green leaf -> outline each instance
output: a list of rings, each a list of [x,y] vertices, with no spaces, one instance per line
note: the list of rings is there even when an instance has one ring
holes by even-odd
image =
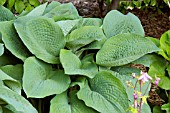
[[[76,93],[77,92],[73,91],[69,93],[69,99],[67,96],[67,92],[65,92],[61,94],[57,95],[51,100],[50,113],[98,113],[91,108],[86,106],[85,106],[84,102],[78,99],[76,95]]]
[[[0,43],[0,56],[2,56],[4,52],[4,46],[2,45],[5,45]]]
[[[15,18],[15,17],[11,11],[3,6],[0,5],[0,13],[1,17],[0,15],[0,21],[8,21],[16,19]]]
[[[16,80],[20,81],[20,84],[22,84],[23,70],[23,65],[22,64],[19,64],[15,65],[8,65],[0,67],[1,70],[8,75]]]
[[[157,4],[157,0],[151,0],[151,6],[155,6]]]
[[[78,28],[84,26],[96,26],[100,27],[102,24],[102,20],[98,18],[82,18],[79,24],[78,23]]]
[[[80,91],[78,91],[77,95],[79,99],[83,100],[87,106],[91,107],[101,113],[128,113],[127,110],[129,106],[128,102],[128,98],[126,92],[126,90],[120,80],[115,77],[110,73],[106,71],[101,71],[92,79],[89,80],[89,86],[87,80],[82,79],[79,85],[80,85]]]
[[[72,3],[68,3],[66,4],[62,4],[56,7],[49,12],[44,15],[45,16],[49,18],[53,18],[55,21],[64,20],[70,20],[79,19],[80,18],[78,13],[76,9]]]
[[[3,112],[8,113],[22,113],[19,111],[15,110],[15,108],[14,107],[10,105],[7,105],[2,107],[3,108]]]
[[[135,6],[139,9],[141,8],[142,2],[143,1],[132,1]]]
[[[80,50],[78,51],[76,51],[76,55],[80,56],[83,52],[83,51],[88,50],[97,50],[101,49],[103,45],[107,39],[106,37],[105,39],[103,39],[99,41],[95,41],[84,47]]]
[[[166,110],[166,113],[170,113],[170,103],[168,103],[161,106],[162,111],[163,110]]]
[[[79,19],[75,19],[77,20],[64,20],[55,22],[60,26],[60,27],[62,30],[64,34],[64,36],[68,35],[73,29],[79,21]]]
[[[144,36],[144,30],[139,19],[134,14],[130,13],[129,13],[126,15],[124,15],[116,10],[113,10],[109,12],[105,17],[103,21],[103,27],[104,33],[105,33],[107,38],[109,38],[116,35],[124,33],[133,33],[138,34],[142,36]]]
[[[134,64],[141,64],[145,66],[146,67],[150,67],[151,64],[156,61],[164,62],[166,60],[164,58],[156,54],[147,54],[138,59],[132,62]]]
[[[0,113],[3,113],[2,107],[0,105]]]
[[[91,43],[92,42],[97,40],[99,41],[106,38],[101,28],[96,26],[86,26],[82,27],[71,32],[71,34],[67,37],[67,41],[66,46],[74,51],[75,51],[80,48],[86,45]]]
[[[6,86],[19,94],[21,94],[21,84],[19,83],[20,82],[11,77],[1,70],[0,69],[0,73],[1,77],[0,75],[0,81],[1,79]]]
[[[59,94],[63,92],[68,88],[70,83],[70,79],[68,75],[65,75],[63,71],[61,70],[56,70],[52,69],[52,66],[39,60],[34,57],[29,57],[24,63],[24,67],[23,84],[23,88],[28,98],[29,97],[41,98],[54,94]]]
[[[62,65],[64,69],[65,74],[74,75],[84,75],[90,78],[92,78],[97,74],[98,70],[97,66],[96,65],[93,60],[93,56],[92,54],[85,56],[82,60],[81,62],[80,59],[74,54],[69,50],[64,50],[63,48],[60,52],[60,60]]]
[[[29,0],[29,3],[34,6],[36,7],[36,6],[40,5],[40,2],[37,0]]]
[[[153,109],[153,113],[165,113],[161,110],[161,106],[154,106]]]
[[[8,6],[10,8],[12,8],[14,6],[15,2],[15,0],[7,0]]]
[[[152,113],[149,105],[144,103],[142,106],[142,108],[141,113]]]
[[[155,77],[155,76],[160,78],[160,81],[158,85],[160,87],[163,89],[168,90],[170,90],[170,79],[167,75],[166,77],[165,69],[167,68],[168,63],[165,61],[163,62],[157,61],[152,63],[148,72],[148,73],[153,79],[154,82],[156,78]]]
[[[145,5],[148,6],[148,4],[149,4],[151,0],[144,0]]]
[[[145,37],[151,40],[157,47],[160,47],[160,40],[156,38],[150,37]]]
[[[160,48],[163,50],[158,53],[160,54],[166,59],[170,61],[170,30],[166,32],[161,36],[160,41]]]
[[[13,22],[14,21],[3,21],[5,22],[0,22],[0,31],[2,34],[2,39],[4,43],[6,48],[14,55],[18,58],[22,60],[23,61],[28,57],[29,57],[31,53],[28,50],[24,45],[20,39],[14,27]]]
[[[166,70],[168,71],[169,76],[170,78],[170,64],[168,65]]]
[[[0,87],[0,98],[6,102],[13,107],[14,107],[15,110],[18,111],[25,113],[38,113],[34,107],[24,98],[18,94],[6,88],[2,87]]]
[[[132,73],[136,73],[136,75],[139,75],[141,71],[139,71],[141,70],[133,67],[127,67],[129,66],[125,67],[127,66],[122,66],[118,67],[114,67],[110,69],[112,70],[120,74],[120,75],[115,76],[115,77],[120,76],[126,75],[128,77],[132,78]],[[122,81],[122,83],[125,83],[125,81]],[[117,73],[112,73],[113,75]],[[124,80],[128,79],[126,78],[126,76]],[[117,77],[120,79],[122,78]],[[126,83],[125,85],[127,85]],[[135,79],[135,81],[136,81],[136,80]]]
[[[143,37],[139,35],[135,34],[124,33],[126,34],[121,34],[114,36],[106,41],[103,46],[98,52],[96,56],[96,60],[97,64],[101,65],[102,66],[108,66],[110,67],[115,66],[119,66],[124,65],[136,60],[141,57],[148,53],[153,53],[151,52],[159,51],[159,48],[153,43],[150,40]]]
[[[11,64],[12,65],[13,64],[17,64],[18,62],[14,57],[6,54],[2,54],[4,55],[0,56],[0,67],[3,66]]]
[[[48,13],[49,12],[53,9],[61,4],[62,3],[60,3],[56,1],[52,1],[46,8],[44,12],[44,14]]]
[[[132,73],[134,73],[138,76],[140,75],[140,71],[141,70],[130,67],[122,67],[121,69],[121,66],[119,70],[115,70],[118,72],[115,72],[110,70],[106,70],[111,73],[112,73],[112,75],[120,80],[124,86],[126,90],[127,96],[128,94],[128,99],[130,104],[133,104],[134,100],[133,93],[134,93],[134,89],[132,87],[128,87],[127,82],[128,81],[130,81],[132,84],[134,86],[136,82],[136,81],[137,80],[132,78]],[[148,95],[150,90],[151,84],[150,86],[150,82],[145,83],[142,87],[143,91],[142,89],[142,94],[146,93],[146,95]],[[140,87],[139,83],[136,87],[136,90],[139,91],[140,91]],[[146,108],[147,110],[147,105],[145,106]]]
[[[43,4],[35,8],[30,12],[26,15],[28,16],[42,16],[44,12],[47,5],[47,3]]]
[[[7,0],[0,0],[0,5],[4,5]]]
[[[20,14],[25,8],[24,2],[23,1],[19,1],[19,0],[15,2],[15,10]]]
[[[29,12],[30,11],[35,8],[28,3],[26,6],[25,10],[27,15]],[[24,14],[24,12],[23,12],[19,15]]]
[[[65,41],[64,36],[61,29],[60,28],[53,20],[45,17],[37,17],[32,19],[32,17],[30,16],[28,17],[22,17],[17,19],[14,23],[16,29],[21,39],[28,49],[38,58],[48,63],[56,64],[59,63],[58,58],[60,50],[60,49],[64,48],[65,44]]]

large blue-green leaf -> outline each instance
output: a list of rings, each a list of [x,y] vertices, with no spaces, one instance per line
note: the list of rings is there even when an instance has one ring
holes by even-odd
[[[162,57],[156,54],[147,54],[138,59],[132,62],[134,64],[141,64],[145,66],[146,67],[150,67],[150,66],[153,62],[158,61],[162,62],[166,60]]]
[[[4,52],[4,44],[1,44],[0,42],[0,56],[2,56]]]
[[[133,74],[131,73],[135,73],[138,77],[140,74],[140,70],[136,68],[130,67],[115,67],[114,69],[112,68],[113,71],[110,70],[105,68],[106,69],[102,68],[102,70],[104,70],[108,72],[112,73],[112,75],[120,80],[124,86],[126,90],[126,92],[128,96],[128,98],[130,105],[133,105],[134,99],[133,95],[134,91],[135,90],[131,87],[128,87],[127,82],[128,81],[130,81],[133,86],[134,86],[137,80],[138,79],[133,79],[131,75]],[[142,87],[142,94],[146,93],[145,94],[145,96],[148,96],[150,89],[150,82],[145,83]],[[142,108],[142,113],[151,113],[151,112],[150,108],[148,104],[144,104]],[[136,90],[139,91],[140,91],[140,87],[139,83],[136,87]],[[101,68],[99,69],[101,70]]]
[[[11,11],[3,6],[0,5],[0,21],[9,21],[15,19],[15,17]]]
[[[167,76],[165,71],[167,67],[168,63],[166,61],[162,62],[158,61],[156,61],[152,63],[149,69],[148,75],[149,74],[153,79],[154,82],[156,78],[155,77],[155,76],[160,78],[160,81],[158,85],[160,87],[163,89],[168,90],[170,90],[170,78]]]
[[[48,63],[57,64],[58,62],[57,56],[59,56],[60,49],[64,48],[65,44],[64,34],[63,33],[60,27],[51,19],[45,17],[41,17],[33,18],[29,16],[30,17],[22,17],[17,19],[14,23],[16,29],[21,39],[28,49],[38,58]]]
[[[3,113],[2,107],[0,105],[0,113]]]
[[[0,75],[0,81],[1,79],[6,86],[19,94],[21,94],[21,86],[20,82],[11,77],[12,76],[7,75],[7,73],[6,73],[1,70],[0,69],[0,73],[1,77]]]
[[[29,97],[41,98],[54,94],[59,94],[63,92],[68,88],[70,83],[70,79],[68,75],[65,75],[63,71],[61,70],[56,70],[52,69],[52,66],[39,60],[34,57],[29,57],[24,63],[24,67],[23,84],[23,88],[28,98]]]
[[[8,75],[16,80],[20,82],[20,84],[22,84],[23,70],[23,65],[22,64],[19,64],[15,65],[7,65],[0,67],[1,70]]]
[[[24,113],[38,113],[34,107],[23,97],[13,91],[8,89],[4,87],[0,87],[0,99],[4,100],[4,101],[13,107],[16,111]]]
[[[71,34],[67,37],[67,41],[66,46],[74,51],[75,51],[80,48],[94,41],[98,40],[98,41],[106,38],[101,28],[97,26],[86,26],[82,27],[71,32]]]
[[[8,104],[9,105],[2,106],[3,113],[21,113],[21,112],[16,110],[13,106]]]
[[[75,52],[76,54],[76,55],[80,56],[85,50],[97,50],[101,49],[103,45],[107,39],[106,37],[105,39],[103,39],[99,41],[95,41],[91,43],[86,46],[85,46],[81,49],[80,50]]]
[[[160,54],[166,59],[170,61],[170,30],[166,32],[161,36],[160,41],[160,45],[161,51],[158,53]]]
[[[159,51],[159,48],[152,42],[148,39],[136,34],[124,33],[126,34],[121,34],[114,36],[106,41],[103,46],[99,51],[96,56],[96,60],[97,64],[101,65],[102,66],[110,66],[108,67],[114,66],[118,66],[122,65],[127,64],[135,60],[136,60],[141,57],[148,53],[153,53],[151,52]]]
[[[61,4],[62,3],[60,3],[56,1],[52,1],[46,8],[44,12],[44,14],[48,13],[49,12],[53,9]]]
[[[67,96],[67,92],[65,92],[61,94],[57,95],[51,100],[50,113],[98,113],[91,108],[86,106],[83,101],[78,99],[76,95],[76,93],[77,92],[73,91],[69,93],[69,97]]]
[[[64,34],[64,36],[65,36],[70,33],[79,21],[79,19],[75,19],[77,20],[63,20],[55,22],[60,26],[60,27],[62,30]]]
[[[13,57],[6,54],[2,54],[4,55],[0,56],[0,68],[2,66],[9,65],[12,64],[10,65],[16,64],[19,62]]]
[[[91,54],[84,57],[82,61],[74,54],[69,50],[66,50],[62,49],[60,53],[60,61],[64,69],[65,74],[74,75],[84,75],[90,78],[92,78],[97,74],[98,70],[97,66],[96,65],[93,60],[93,55]]]
[[[47,3],[46,3],[44,4],[43,4],[35,8],[30,12],[26,15],[28,16],[39,16],[43,15],[44,12],[47,5]]]
[[[87,80],[81,79],[83,80],[79,83],[80,87],[80,91],[78,91],[77,95],[79,99],[83,100],[87,106],[91,107],[101,113],[128,113],[127,109],[128,109],[129,106],[128,101],[128,97],[126,93],[126,90],[120,80],[115,77],[110,73],[106,71],[101,71],[92,79],[89,80],[89,86]]]
[[[127,33],[133,33],[138,34],[142,36],[144,36],[144,30],[139,19],[134,14],[130,13],[126,14],[128,15],[123,15],[123,14],[116,10],[113,10],[109,12],[105,17],[103,21],[103,27],[104,33],[105,33],[107,38],[109,38],[118,34]]]
[[[4,43],[6,48],[14,55],[18,58],[24,61],[27,57],[29,57],[31,53],[29,51],[24,45],[20,39],[14,27],[13,22],[14,21],[3,21],[5,22],[0,22],[0,31],[2,35],[2,39]]]
[[[49,12],[44,15],[45,16],[51,18],[52,18],[56,21],[63,20],[72,20],[80,18],[78,13],[76,9],[72,3],[68,3],[66,4],[62,4],[56,7]]]
[[[82,18],[77,26],[79,27],[86,26],[96,26],[100,27],[102,24],[102,20],[98,18]]]

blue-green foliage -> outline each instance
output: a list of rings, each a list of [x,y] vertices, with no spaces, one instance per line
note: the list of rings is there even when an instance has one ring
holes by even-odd
[[[50,4],[43,4],[37,7],[30,12],[15,16],[7,9],[0,5],[0,62],[0,112],[7,112],[7,110],[16,113],[20,112],[29,113],[47,112],[54,113],[112,113],[128,113],[127,109],[132,102],[131,96],[130,96],[125,84],[126,80],[132,80],[128,72],[133,72],[132,68],[126,68],[123,74],[122,71],[114,72],[112,68],[123,66],[133,62],[143,62],[137,60],[147,54],[159,51],[160,49],[149,39],[144,37],[144,30],[138,18],[134,15],[130,13],[125,15],[115,10],[108,13],[102,22],[102,19],[83,18],[79,16],[77,10],[71,3],[65,4],[61,4],[57,2],[53,2]],[[50,111],[42,111],[45,109],[42,109],[44,104],[41,98],[45,98],[46,97],[51,99]],[[20,94],[22,89],[31,102],[30,102]],[[160,47],[165,51],[164,46]],[[35,98],[39,99],[39,103]]]

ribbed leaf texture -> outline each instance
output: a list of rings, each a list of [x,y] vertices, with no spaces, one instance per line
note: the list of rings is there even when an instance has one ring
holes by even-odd
[[[26,113],[38,113],[34,107],[23,97],[13,91],[1,86],[0,87],[0,98],[13,107],[16,111]]]
[[[13,21],[3,21],[5,22],[0,22],[0,31],[2,35],[2,39],[5,44],[5,47],[14,55],[18,58],[24,61],[25,59],[31,55],[31,53],[29,51],[22,42],[17,33],[13,24]]]
[[[101,28],[97,26],[86,26],[82,27],[71,32],[69,36],[67,37],[67,41],[66,45],[68,48],[73,50],[74,51],[75,51],[80,48],[94,41],[98,40],[98,41],[106,38]]]
[[[138,17],[131,13],[129,13],[126,15],[123,14],[116,10],[113,10],[109,12],[105,17],[103,21],[103,27],[104,33],[105,33],[107,38],[109,38],[116,35],[124,33],[133,33],[138,34],[142,36],[144,36],[144,30],[139,19],[138,18]]]
[[[22,17],[18,19],[17,19],[14,24],[17,31],[21,39],[26,46],[35,56],[44,61],[48,63],[57,64],[58,62],[57,56],[59,56],[60,49],[64,48],[65,44],[64,34],[63,33],[60,27],[51,19],[44,17],[39,17],[32,19],[32,17]]]
[[[8,9],[1,5],[0,6],[0,21],[8,21],[16,19],[15,18],[15,17],[12,12]]]
[[[121,34],[114,36],[106,41],[103,46],[98,52],[96,56],[96,60],[97,64],[101,65],[102,66],[108,66],[110,67],[115,66],[119,66],[127,64],[139,58],[148,53],[153,53],[151,52],[159,51],[159,48],[152,42],[148,39],[136,34],[124,33],[126,34]]]
[[[79,99],[83,100],[87,106],[94,108],[96,110],[101,113],[128,113],[127,109],[128,109],[129,106],[128,101],[128,97],[126,93],[126,91],[123,85],[120,80],[115,77],[109,72],[105,71],[100,71],[93,79],[89,80],[89,86],[88,83],[86,80],[82,80],[82,81],[83,82],[79,83],[80,87],[80,91],[78,91],[77,95]]]

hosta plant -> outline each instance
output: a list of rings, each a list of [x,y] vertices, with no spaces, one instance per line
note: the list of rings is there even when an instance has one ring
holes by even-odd
[[[0,48],[0,112],[6,113],[10,112],[15,113],[78,113],[126,113],[131,112],[127,109],[133,104],[133,91],[127,87],[126,81],[136,82],[131,78],[131,73],[141,74],[139,70],[128,65],[134,62],[147,54],[156,52],[160,50],[150,39],[144,37],[144,30],[138,18],[130,12],[126,16],[115,10],[110,11],[103,20],[96,18],[83,18],[79,16],[77,11],[71,3],[65,4],[61,4],[57,2],[53,2],[49,4],[45,3],[37,7],[30,12],[15,16],[10,11],[4,7],[0,5],[0,34],[1,32]],[[151,113],[149,106],[146,103],[142,108],[142,113]]]

